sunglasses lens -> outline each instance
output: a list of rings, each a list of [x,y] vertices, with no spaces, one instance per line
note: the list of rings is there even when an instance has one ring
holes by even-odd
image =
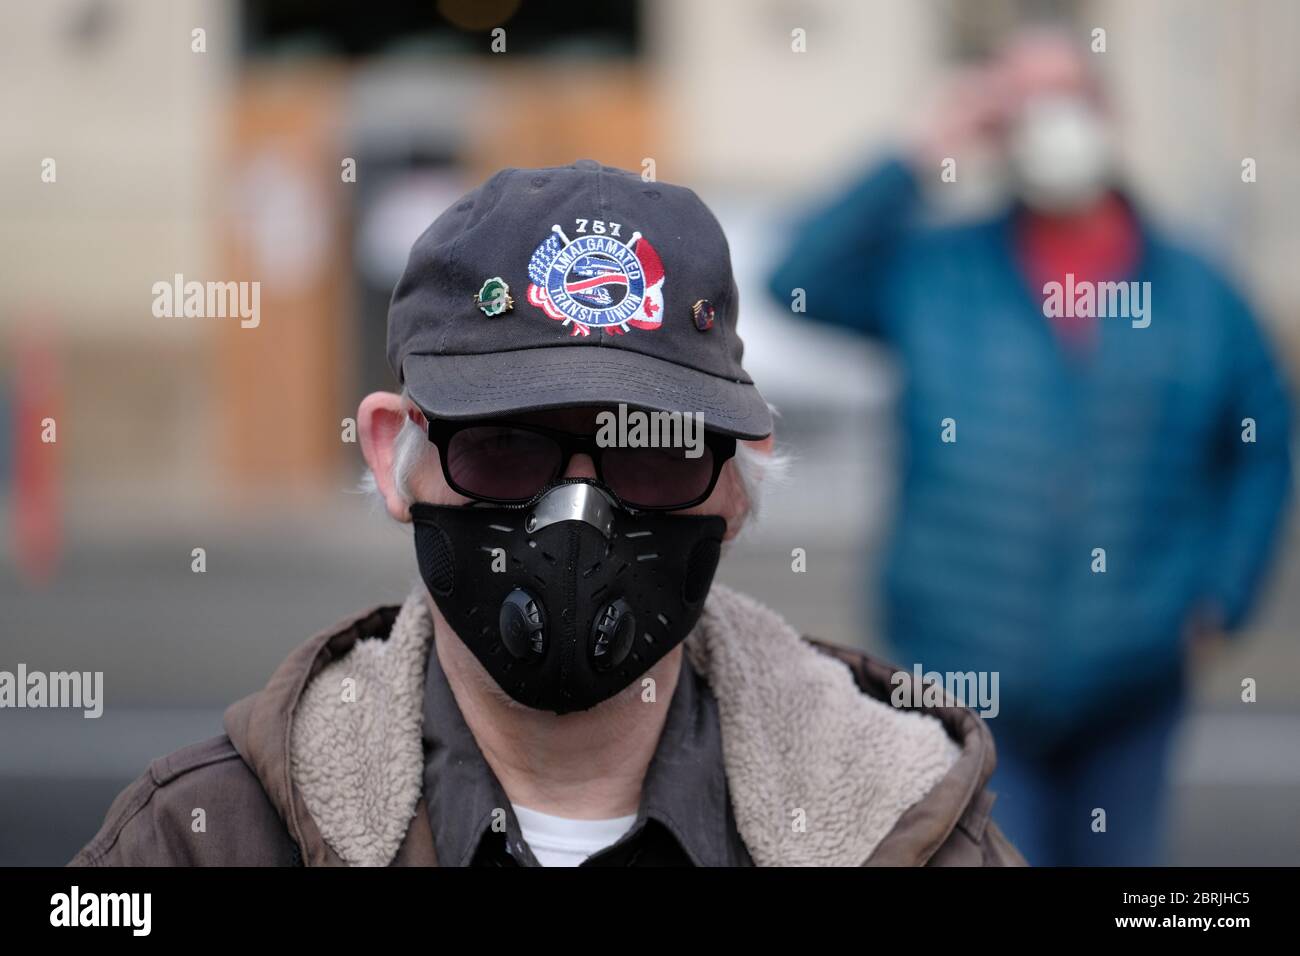
[[[649,508],[669,508],[697,501],[707,490],[714,471],[714,452],[707,445],[702,447],[698,457],[687,457],[685,448],[608,448],[602,454],[602,470],[604,479],[614,493],[628,505]]]
[[[506,501],[522,501],[534,495],[559,474],[562,458],[561,448],[552,438],[538,433],[508,426],[474,426],[455,432],[447,446],[447,469],[454,485],[465,494]]]

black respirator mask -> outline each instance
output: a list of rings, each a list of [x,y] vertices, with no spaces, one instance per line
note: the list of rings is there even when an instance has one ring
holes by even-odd
[[[562,714],[590,708],[626,688],[686,637],[699,618],[719,560],[726,523],[721,517],[626,511],[594,481],[568,478],[548,488],[527,504],[514,506],[413,504],[411,509],[418,562],[422,578],[444,618],[506,693],[526,706]]]

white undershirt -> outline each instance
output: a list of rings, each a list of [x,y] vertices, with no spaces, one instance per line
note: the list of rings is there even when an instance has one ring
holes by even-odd
[[[635,823],[637,815],[598,820],[571,819],[543,813],[512,803],[524,839],[541,866],[577,866],[590,856],[618,841]]]

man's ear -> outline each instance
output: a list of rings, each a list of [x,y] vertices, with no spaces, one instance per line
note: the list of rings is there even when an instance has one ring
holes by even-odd
[[[359,440],[364,458],[374,477],[376,485],[384,500],[389,514],[396,520],[405,522],[410,520],[409,504],[396,487],[393,468],[397,436],[406,421],[406,415],[399,395],[389,392],[375,392],[366,396],[360,404],[357,417]]]

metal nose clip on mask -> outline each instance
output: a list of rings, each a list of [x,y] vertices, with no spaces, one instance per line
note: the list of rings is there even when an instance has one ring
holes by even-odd
[[[559,713],[588,709],[627,687],[687,636],[699,618],[717,566],[727,523],[720,517],[630,511],[622,507],[598,484],[584,478],[558,482],[524,506],[414,504],[411,508],[420,573],[443,617],[506,693],[523,705]]]

